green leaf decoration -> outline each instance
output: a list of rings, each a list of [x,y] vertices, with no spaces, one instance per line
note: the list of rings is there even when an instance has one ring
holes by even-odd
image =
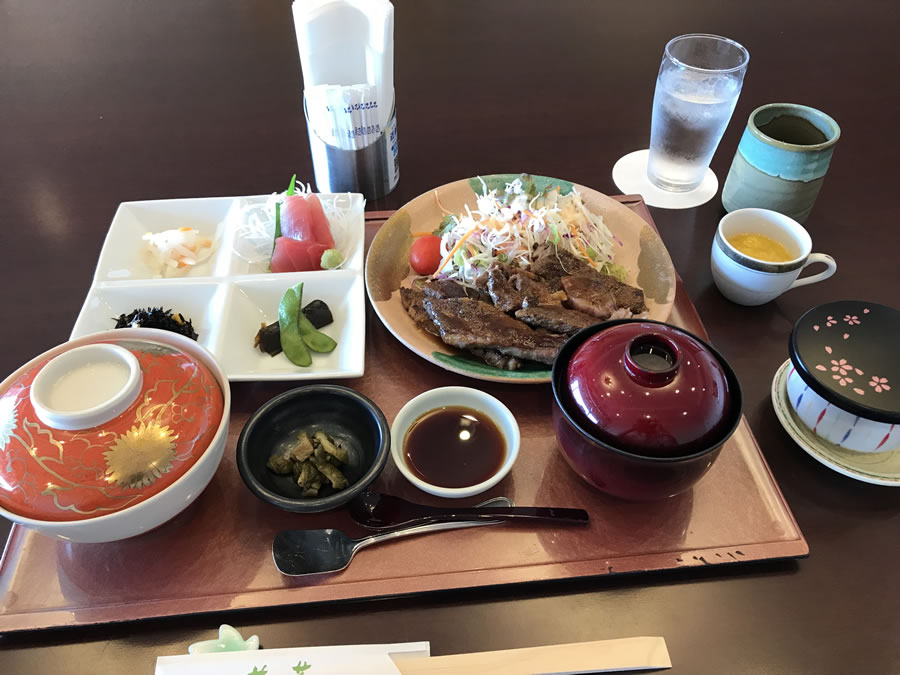
[[[295,193],[295,188],[296,174],[294,174],[291,179],[289,186],[286,192],[286,196],[293,196]]]
[[[469,183],[473,191],[478,195],[483,195],[483,188],[481,180],[483,180],[486,186],[488,191],[495,190],[499,193],[503,192],[507,183],[509,183],[518,178],[526,179],[527,174],[518,174],[509,173],[505,174],[495,174],[486,176],[470,178]],[[553,187],[559,186],[561,195],[569,194],[573,188],[573,182],[543,176],[530,176],[538,193],[543,192]]]
[[[447,214],[443,216],[437,229],[436,229],[431,233],[440,237],[442,236],[456,225],[456,217],[452,214]]]
[[[274,254],[275,246],[275,240],[282,236],[281,229],[280,216],[281,202],[276,202],[275,207],[275,228],[273,240],[273,245],[272,249]],[[271,271],[270,265],[268,270]]]
[[[503,370],[464,356],[446,354],[439,352],[432,352],[432,356],[436,361],[469,373],[513,380],[520,379],[545,379],[549,381],[551,374],[551,370],[541,365],[531,366],[525,366],[519,370],[513,371]]]
[[[274,238],[282,237],[280,217],[281,206],[282,202],[276,202],[275,207],[275,231]]]
[[[254,666],[253,670],[248,673],[248,675],[267,675],[268,672],[265,665],[263,665],[261,669],[258,669],[258,668]]]
[[[301,659],[296,666],[292,667],[292,670],[296,673],[300,674],[305,673],[310,670],[312,666]]]

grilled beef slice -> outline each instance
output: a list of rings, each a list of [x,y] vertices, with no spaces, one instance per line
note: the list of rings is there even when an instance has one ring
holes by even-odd
[[[523,323],[509,316],[496,307],[480,301],[467,298],[439,299],[425,297],[424,308],[440,331],[441,338],[446,344],[463,349],[495,349],[503,354],[517,358],[551,364],[566,339],[564,335],[544,334],[536,332]]]
[[[511,274],[510,281],[513,285],[522,295],[522,307],[526,308],[541,305],[560,305],[566,298],[565,293],[561,290],[554,292],[545,281],[528,270],[520,269]]]
[[[566,250],[553,247],[545,250],[530,267],[530,271],[542,278],[552,291],[558,291],[562,289],[561,278],[565,276],[592,276],[601,274],[586,262]]]
[[[429,288],[427,283],[423,290],[411,288],[400,288],[402,305],[420,329],[440,338],[440,332],[423,307],[423,303]],[[488,364],[501,369],[512,371],[520,369],[522,364],[521,360],[501,353],[491,349],[472,349],[471,353]],[[436,287],[432,287],[432,293],[436,292],[438,288],[450,292],[455,292],[448,286],[442,284]],[[449,281],[451,283],[464,288],[455,282]],[[485,292],[484,296],[488,297]]]
[[[488,293],[482,289],[466,286],[450,279],[430,279],[424,285],[422,290],[426,296],[442,299],[451,298],[469,297],[487,302],[492,302]]]
[[[505,312],[513,312],[524,307],[540,305],[549,305],[561,303],[566,297],[558,288],[555,292],[543,279],[528,270],[510,266],[494,261],[488,268],[485,274],[487,281],[486,286],[491,299],[496,307]]]
[[[588,276],[567,276],[561,278],[561,284],[568,297],[567,306],[606,321],[616,310],[623,309],[629,311],[633,314],[639,314],[647,311],[642,290],[622,283],[610,275],[599,274]]]
[[[522,292],[518,290],[510,280],[510,269],[507,265],[495,261],[491,263],[486,271],[487,281],[486,287],[495,307],[504,312],[511,312],[522,307],[524,296]]]
[[[423,304],[425,297],[423,291],[412,288],[400,287],[400,292],[401,304],[419,328],[437,337],[441,337],[439,331],[425,310]]]
[[[572,335],[582,329],[598,323],[598,318],[579,311],[567,309],[559,305],[525,307],[515,312],[516,318],[535,328],[542,328],[557,333]]]

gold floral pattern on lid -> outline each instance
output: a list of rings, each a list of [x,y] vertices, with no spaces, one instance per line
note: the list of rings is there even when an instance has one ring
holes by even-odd
[[[175,442],[177,438],[167,426],[141,423],[140,426],[134,426],[115,440],[110,449],[104,453],[107,468],[105,474],[107,481],[114,482],[121,487],[128,488],[148,486],[172,468],[172,461],[175,457]]]

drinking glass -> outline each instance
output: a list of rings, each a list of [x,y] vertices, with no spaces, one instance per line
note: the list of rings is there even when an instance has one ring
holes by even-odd
[[[749,52],[735,41],[720,36],[704,34],[690,34],[674,38],[666,45],[656,84],[652,115],[650,148],[647,172],[649,180],[659,188],[674,192],[685,192],[697,188],[701,183],[734,109],[741,89],[749,58]]]

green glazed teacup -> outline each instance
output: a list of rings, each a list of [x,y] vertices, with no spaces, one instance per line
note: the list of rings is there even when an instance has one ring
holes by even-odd
[[[806,220],[817,197],[829,166],[834,147],[840,136],[840,128],[834,119],[822,112],[808,106],[786,103],[775,103],[761,106],[751,113],[725,183],[722,195],[723,205],[728,212],[744,208],[762,208],[777,211],[801,223]]]

